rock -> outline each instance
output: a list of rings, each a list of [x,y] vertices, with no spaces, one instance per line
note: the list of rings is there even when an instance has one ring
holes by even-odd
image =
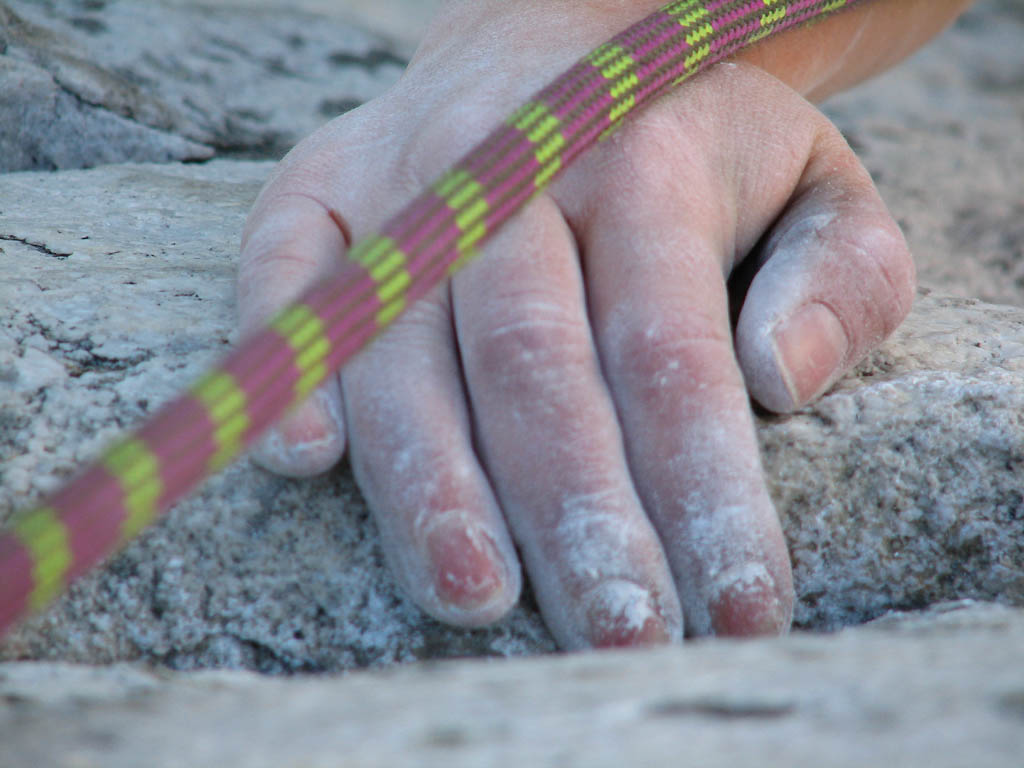
[[[130,160],[148,160],[161,161],[206,159],[213,154],[209,148],[137,123],[104,109],[86,104],[62,88],[51,74],[36,65],[0,55],[0,171],[34,168],[71,168]]]
[[[784,521],[795,565],[799,626],[824,630],[867,621],[887,611],[970,597],[1024,605],[1024,517],[1019,472],[1024,456],[1024,310],[924,293],[906,326],[822,401],[792,417],[762,419],[760,430],[771,487]],[[54,487],[123,428],[139,421],[188,383],[229,346],[233,325],[232,280],[238,232],[270,163],[216,161],[202,165],[124,165],[54,174],[27,173],[0,175],[0,274],[0,303],[9,309],[0,327],[0,519]],[[554,649],[528,597],[506,622],[481,632],[451,629],[427,619],[400,595],[384,566],[375,530],[346,466],[313,481],[276,478],[243,462],[208,483],[198,495],[178,506],[160,526],[77,586],[51,613],[30,622],[4,644],[4,656],[98,662],[139,658],[177,668],[240,666],[271,672],[331,670],[458,655],[516,655]]]
[[[923,292],[909,319],[895,335],[823,399],[791,418],[762,418],[759,431],[766,470],[774,500],[783,517],[800,597],[795,620],[802,626],[829,629],[862,621],[894,607],[918,608],[956,596],[1000,599],[1024,606],[1024,423],[1024,311]]]
[[[709,768],[743,765],[855,768],[871,765],[911,768],[1016,768],[1024,749],[1024,610],[958,604],[931,615],[897,618],[828,636],[801,634],[782,639],[741,642],[713,641],[644,652],[607,652],[515,660],[498,664],[471,660],[333,677],[270,679],[243,672],[208,672],[178,675],[127,665],[100,668],[47,664],[0,664],[0,767],[104,768],[243,765],[251,767],[355,765],[362,766],[548,766],[592,768],[665,765],[680,761]]]
[[[387,41],[344,22],[280,6],[246,11],[196,3],[147,3],[128,0],[83,3],[78,0],[5,0],[0,3],[0,171],[73,168],[128,161],[202,160],[219,151],[276,157],[329,118],[374,97],[397,79],[405,64]]]

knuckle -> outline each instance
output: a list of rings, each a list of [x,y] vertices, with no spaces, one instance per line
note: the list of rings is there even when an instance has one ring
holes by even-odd
[[[494,324],[481,330],[472,345],[471,356],[478,371],[496,379],[508,381],[520,392],[547,389],[552,379],[572,376],[566,371],[581,370],[593,364],[594,354],[589,332],[584,322],[560,307],[540,306],[535,302],[512,312],[497,313]]]
[[[440,349],[445,349],[452,332],[452,317],[447,295],[440,290],[434,292],[412,303],[404,312],[375,342],[381,356],[389,354],[394,355],[402,355],[402,359],[410,361],[420,360],[420,364],[427,365],[436,360]]]
[[[602,154],[600,178],[608,180],[601,188],[602,204],[622,207],[626,210],[647,209],[654,201],[684,199],[686,188],[698,184],[692,179],[703,176],[706,159],[699,152],[701,142],[682,135],[679,124],[671,112],[664,110],[653,110],[637,117],[634,122],[615,135]]]
[[[620,377],[632,395],[644,401],[661,398],[666,390],[676,393],[697,392],[738,386],[737,376],[733,375],[735,364],[730,332],[724,322],[696,311],[684,315],[676,313],[636,324],[621,336],[612,355],[616,370],[613,375]]]
[[[913,259],[906,242],[895,222],[864,227],[859,230],[854,241],[847,243],[847,247],[860,257],[853,260],[865,272],[856,280],[867,288],[861,292],[861,306],[851,308],[866,319],[870,327],[864,341],[869,346],[873,346],[894,331],[910,311],[915,296],[916,274]]]
[[[479,351],[491,370],[498,370],[523,363],[544,367],[563,366],[581,362],[590,352],[590,342],[580,324],[567,319],[549,318],[535,318],[513,319],[488,330],[482,334],[479,344]]]
[[[415,192],[443,172],[465,152],[478,142],[483,140],[494,127],[495,119],[488,111],[466,107],[446,106],[430,113],[410,130],[405,146],[395,159],[394,174],[398,181],[410,191]]]

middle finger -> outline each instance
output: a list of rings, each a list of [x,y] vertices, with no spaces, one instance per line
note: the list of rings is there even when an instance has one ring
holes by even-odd
[[[657,536],[644,513],[629,476],[614,407],[603,380],[590,333],[575,244],[561,213],[549,198],[541,198],[497,235],[488,256],[454,277],[453,294],[456,326],[479,450],[524,561],[545,621],[564,648],[661,642],[682,637],[681,614],[668,566]]]

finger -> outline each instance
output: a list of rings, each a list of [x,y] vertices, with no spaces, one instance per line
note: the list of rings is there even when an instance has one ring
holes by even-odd
[[[579,208],[571,221],[581,237],[592,320],[604,369],[622,424],[630,469],[645,509],[658,531],[672,567],[689,635],[778,633],[789,627],[793,603],[792,576],[781,528],[764,481],[748,398],[732,347],[724,274],[731,257],[732,194],[723,193],[720,177],[687,151],[687,139],[671,142],[679,131],[672,113],[650,113],[608,149],[601,178],[615,180],[596,186],[587,203]]]
[[[827,125],[819,137],[791,205],[773,229],[756,258],[759,266],[744,299],[736,330],[737,353],[751,394],[762,406],[777,412],[790,412],[825,392],[835,381],[895,330],[909,312],[914,294],[915,275],[913,262],[905,241],[862,165],[835,130]]]
[[[600,275],[591,280],[592,312],[605,367],[622,423],[631,472],[645,507],[660,535],[673,568],[689,634],[733,634],[776,633],[787,628],[792,614],[792,582],[784,538],[764,481],[747,395],[732,351],[725,290],[719,265],[710,245],[695,236],[685,250],[654,249],[639,253],[628,250],[619,237],[596,226],[587,236],[588,274]],[[630,263],[630,276],[608,265],[619,260]],[[665,242],[681,242],[678,234]]]
[[[572,238],[556,206],[543,197],[499,234],[486,258],[467,268],[453,283],[456,325],[480,452],[521,551],[540,608],[558,643],[565,648],[662,642],[681,637],[681,617],[670,574],[660,544],[641,507],[629,477],[614,409],[602,380],[586,318],[581,279]]]
[[[261,326],[276,312],[315,282],[337,269],[349,244],[341,216],[305,194],[265,194],[260,206],[250,218],[243,241],[237,286],[240,331],[244,335]],[[345,442],[340,387],[336,376],[332,376],[313,395],[271,428],[252,454],[253,459],[270,470],[290,476],[312,475],[324,471],[337,462],[343,452]]]
[[[439,289],[410,308],[400,321],[348,364],[342,375],[353,470],[378,524],[384,549],[393,573],[417,604],[439,620],[463,626],[480,626],[500,619],[517,601],[522,581],[513,545],[487,479],[474,454],[469,419],[453,337],[451,314],[446,289]]]

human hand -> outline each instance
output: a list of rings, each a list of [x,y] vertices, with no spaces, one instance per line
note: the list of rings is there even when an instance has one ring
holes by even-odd
[[[751,65],[725,65],[681,87],[578,162],[491,242],[482,258],[417,306],[276,430],[257,455],[264,465],[289,475],[313,474],[337,462],[348,438],[355,475],[375,514],[388,557],[400,582],[423,608],[441,620],[472,627],[499,619],[517,599],[520,586],[516,541],[545,619],[563,648],[665,641],[688,634],[778,632],[789,626],[794,596],[785,542],[762,475],[747,394],[776,411],[792,410],[818,395],[902,320],[912,303],[913,269],[904,241],[858,161],[829,122],[797,93]],[[527,13],[482,4],[460,11],[476,18],[459,25],[439,23],[398,86],[381,98],[329,124],[294,150],[262,193],[245,230],[239,281],[240,325],[250,330],[338,262],[350,242],[370,232],[548,79],[610,33],[599,13],[566,26],[562,14],[544,3]],[[732,329],[727,278],[739,268],[753,276]]]

